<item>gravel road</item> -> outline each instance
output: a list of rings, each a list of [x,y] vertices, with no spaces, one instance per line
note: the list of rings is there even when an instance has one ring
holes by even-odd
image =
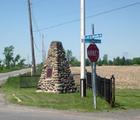
[[[1,104],[0,107],[0,120],[140,120],[140,110],[131,110],[127,111],[111,112],[105,112],[87,113],[74,112],[66,111],[62,111],[46,109],[41,109],[37,108],[13,105]]]
[[[30,71],[30,67],[29,69],[25,69],[19,70],[14,71],[5,73],[0,73],[0,85],[6,81],[6,79],[10,78],[8,77],[16,76],[20,74],[23,74],[29,71]]]

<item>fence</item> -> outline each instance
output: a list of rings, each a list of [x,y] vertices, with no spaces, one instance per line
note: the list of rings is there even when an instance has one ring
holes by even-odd
[[[110,105],[111,103],[112,108],[114,106],[115,102],[115,78],[113,74],[110,79],[105,78],[98,76],[96,76],[96,91],[98,96],[99,94],[99,96],[104,98]],[[87,75],[87,86],[88,88],[92,88],[91,73],[88,72]]]

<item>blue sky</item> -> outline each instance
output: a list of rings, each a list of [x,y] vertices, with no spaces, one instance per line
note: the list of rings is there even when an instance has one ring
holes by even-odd
[[[41,29],[45,30],[38,32],[34,32],[34,37],[36,45],[35,49],[37,62],[39,62],[42,60],[41,45],[41,34],[44,34],[45,38],[45,47],[47,52],[51,41],[56,40],[63,42],[63,48],[72,50],[74,56],[76,56],[79,60],[80,56],[80,23],[79,21],[57,27],[57,25],[63,23],[80,18],[80,0],[32,0],[33,23],[33,27],[34,31]],[[123,9],[98,16],[92,17],[86,19],[86,34],[91,34],[91,24],[95,24],[95,33],[102,33],[103,35],[101,44],[97,44],[100,50],[100,55],[101,59],[104,54],[108,54],[109,59],[119,56],[121,57],[124,56],[128,58],[139,57],[140,46],[140,13],[139,15],[140,8],[140,4],[133,6]],[[0,59],[3,59],[3,51],[4,47],[11,45],[15,46],[15,54],[19,54],[26,59],[29,58],[29,62],[31,60],[30,39],[29,32],[28,10],[27,7],[27,0],[1,0],[0,7],[0,44]],[[140,2],[139,0],[86,0],[86,16],[94,15],[99,13],[130,4],[137,2]],[[50,28],[50,26],[55,26],[54,28]],[[48,28],[49,29],[44,29],[44,28]],[[88,44],[85,45],[88,46]]]

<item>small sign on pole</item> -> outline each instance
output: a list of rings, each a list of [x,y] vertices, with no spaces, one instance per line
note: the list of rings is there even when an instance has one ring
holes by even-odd
[[[101,43],[101,39],[100,39],[102,36],[102,34],[96,34],[92,35],[85,35],[85,43]]]
[[[95,45],[97,44],[92,43],[88,46],[87,51],[87,55],[89,59],[91,62],[92,75],[91,79],[92,77],[91,81],[92,79],[92,84],[93,98],[94,107],[96,110],[96,81],[95,83],[96,79],[96,63],[99,57],[99,50],[97,46]]]
[[[101,39],[85,39],[85,43],[101,43]]]

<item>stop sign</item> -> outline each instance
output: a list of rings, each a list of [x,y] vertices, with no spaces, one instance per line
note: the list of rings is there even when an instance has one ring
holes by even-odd
[[[96,62],[98,60],[99,56],[99,50],[96,45],[96,44],[93,43],[89,45],[87,49],[87,55],[90,61],[92,62]]]

